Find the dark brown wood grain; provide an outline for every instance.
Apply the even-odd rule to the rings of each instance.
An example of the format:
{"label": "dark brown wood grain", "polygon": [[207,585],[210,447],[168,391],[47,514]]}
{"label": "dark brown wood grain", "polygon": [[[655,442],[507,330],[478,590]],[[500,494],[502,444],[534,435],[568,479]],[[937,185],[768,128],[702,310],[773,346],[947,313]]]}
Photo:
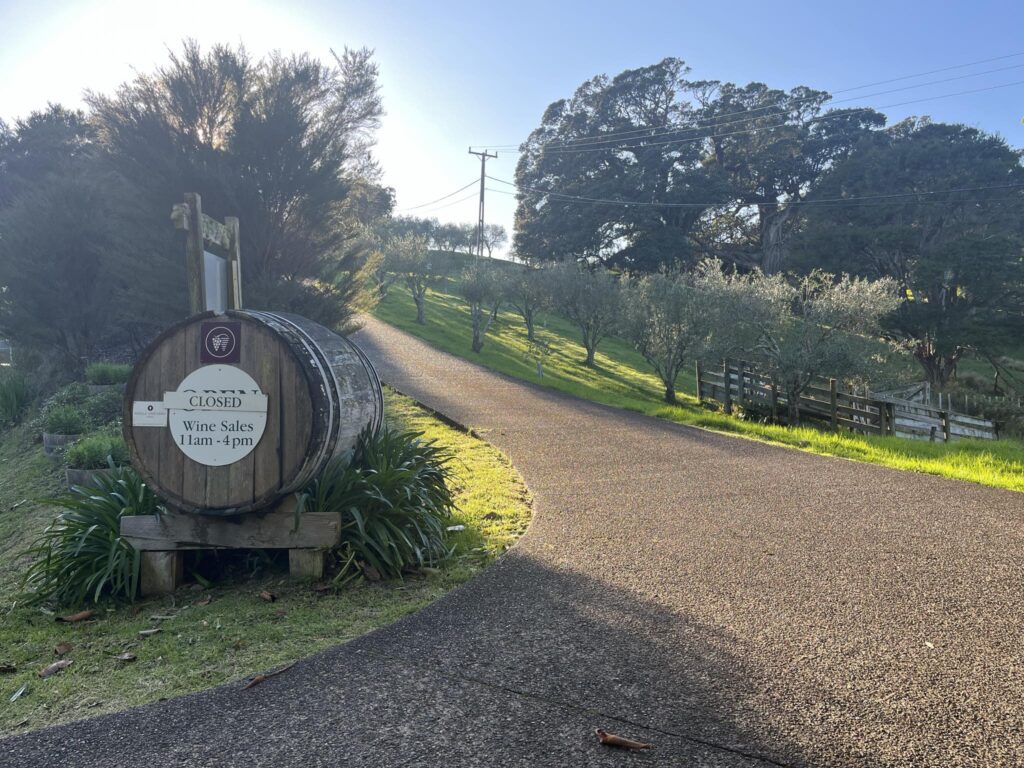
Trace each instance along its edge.
{"label": "dark brown wood grain", "polygon": [[[339,425],[328,417],[331,412],[356,412],[352,402],[363,403],[358,418],[380,421],[379,383],[366,362],[344,340],[300,317],[282,321],[267,314],[231,311],[228,317],[241,323],[240,358],[237,367],[251,375],[268,399],[267,425],[256,447],[242,459],[227,466],[207,466],[190,459],[175,443],[169,428],[131,425],[132,402],[145,400],[162,401],[166,392],[176,391],[184,378],[203,365],[200,360],[201,322],[216,316],[212,313],[199,314],[165,331],[143,355],[128,384],[125,408],[125,433],[133,463],[148,484],[176,510],[227,515],[264,509],[309,480],[332,454],[350,448],[361,424],[349,424],[339,440]],[[318,342],[311,341],[312,337],[288,323],[307,323]],[[349,377],[340,396],[335,375]],[[329,356],[320,351],[318,341],[332,350]]]}

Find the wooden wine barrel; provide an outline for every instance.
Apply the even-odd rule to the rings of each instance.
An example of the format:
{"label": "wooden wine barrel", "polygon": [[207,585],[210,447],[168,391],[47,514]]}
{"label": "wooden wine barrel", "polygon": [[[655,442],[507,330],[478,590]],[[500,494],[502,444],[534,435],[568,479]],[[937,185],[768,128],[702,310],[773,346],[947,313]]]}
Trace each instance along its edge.
{"label": "wooden wine barrel", "polygon": [[352,449],[363,428],[379,429],[383,414],[382,388],[371,364],[355,344],[310,320],[290,314],[243,310],[197,315],[166,330],[144,351],[127,385],[124,412],[124,433],[133,464],[152,489],[178,511],[229,516],[267,508],[279,499],[307,485],[331,458]]}

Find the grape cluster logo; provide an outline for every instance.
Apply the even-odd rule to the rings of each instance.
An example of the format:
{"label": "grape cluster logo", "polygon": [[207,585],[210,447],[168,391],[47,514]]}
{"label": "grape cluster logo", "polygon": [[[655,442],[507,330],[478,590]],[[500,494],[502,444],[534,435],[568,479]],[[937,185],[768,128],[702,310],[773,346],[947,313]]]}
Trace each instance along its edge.
{"label": "grape cluster logo", "polygon": [[240,340],[241,324],[237,322],[208,322],[202,324],[201,329],[202,346],[201,351],[201,363],[238,363],[240,356]]}

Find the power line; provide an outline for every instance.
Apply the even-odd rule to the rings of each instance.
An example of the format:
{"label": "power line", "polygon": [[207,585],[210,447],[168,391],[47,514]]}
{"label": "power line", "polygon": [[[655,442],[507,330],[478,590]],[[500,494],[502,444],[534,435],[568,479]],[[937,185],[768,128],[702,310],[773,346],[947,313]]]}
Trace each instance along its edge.
{"label": "power line", "polygon": [[[683,208],[702,208],[721,207],[735,204],[737,200],[730,200],[713,202],[673,203],[664,203],[653,201],[634,201],[584,197],[526,186],[487,175],[489,180],[511,186],[518,190],[553,196],[558,199],[604,204],[622,205],[632,207]],[[1024,188],[1024,182],[976,187],[966,187],[938,190],[883,194],[813,200],[780,201],[788,205],[846,204],[869,200],[892,200],[898,198],[966,192],[975,192],[1000,189],[1011,189]],[[946,201],[931,201],[945,203]]]}
{"label": "power line", "polygon": [[[940,200],[922,200],[908,201],[915,205],[947,205],[951,202],[977,204],[1020,200],[1020,197],[992,197],[985,199],[958,199],[954,201]],[[625,207],[642,205],[628,201],[602,201],[576,197],[559,193],[548,193],[556,196],[557,201],[564,202],[580,202],[598,205],[606,205],[617,204]],[[848,202],[841,199],[831,201],[789,201],[782,204],[796,206],[814,204],[838,206]],[[893,201],[866,201],[850,200],[849,203],[858,207],[880,207],[893,205]],[[727,202],[686,204],[704,208],[734,206],[738,201],[732,200]],[[487,191],[508,196],[517,196],[517,192],[505,190],[501,190],[488,187]],[[648,203],[653,207],[671,207],[671,204]],[[757,205],[753,203],[746,207]]]}
{"label": "power line", "polygon": [[[775,125],[765,126],[713,135],[707,135],[681,139],[673,139],[656,142],[649,142],[641,144],[576,148],[564,148],[556,147],[549,149],[543,146],[541,151],[558,154],[618,151],[626,151],[673,144],[682,144],[700,142],[712,138],[720,138],[737,135],[750,134],[785,127],[789,124],[785,121]],[[1008,83],[894,103],[881,106],[850,110],[827,114],[807,122],[818,123],[850,116],[856,114],[929,101],[994,90],[1021,85],[1024,85],[1023,80]]]}
{"label": "power line", "polygon": [[[832,91],[832,95],[850,92],[863,89],[916,78],[948,71],[1024,56],[1024,52],[1018,52],[956,65],[934,69],[913,74],[882,80],[838,90]],[[513,144],[494,144],[485,146],[494,149],[516,149],[521,146],[522,142]],[[1010,67],[947,79],[948,81],[1001,71],[1016,67]],[[605,134],[602,138],[639,132],[650,129],[632,129],[627,131]],[[908,88],[920,87],[945,81],[939,81],[915,85]],[[599,137],[582,137],[579,139],[566,141],[581,141]],[[858,98],[866,98],[871,95],[866,95]],[[764,107],[758,109],[767,109],[772,107]]]}
{"label": "power line", "polygon": [[403,208],[396,212],[400,213],[407,211],[415,210],[429,206],[453,196],[476,184],[476,180],[475,178],[464,186],[448,194],[429,202],[414,206]]}
{"label": "power line", "polygon": [[[427,214],[440,210],[448,208],[475,198],[479,194],[475,191],[468,196],[428,209],[422,213]],[[477,183],[475,179],[473,184]]]}
{"label": "power line", "polygon": [[[687,132],[691,133],[720,127],[779,117],[787,121],[786,110],[774,104],[749,110],[744,110],[735,119],[716,121],[693,126],[659,129],[637,129],[631,131],[643,134],[620,140],[627,141],[654,138]],[[831,99],[822,102],[834,105],[933,85],[1016,69],[1024,68],[1024,63],[992,70],[922,83],[843,99]],[[615,144],[619,139],[612,138],[617,134],[609,133],[591,137],[581,137],[577,139],[568,139],[562,142],[549,142],[542,145],[543,150],[552,147],[556,149]],[[790,107],[800,104],[814,101],[816,97],[808,97],[790,102]],[[766,115],[753,115],[752,113],[772,109],[777,110],[778,114]],[[859,111],[874,111],[869,107]],[[844,115],[852,114],[849,110]]]}

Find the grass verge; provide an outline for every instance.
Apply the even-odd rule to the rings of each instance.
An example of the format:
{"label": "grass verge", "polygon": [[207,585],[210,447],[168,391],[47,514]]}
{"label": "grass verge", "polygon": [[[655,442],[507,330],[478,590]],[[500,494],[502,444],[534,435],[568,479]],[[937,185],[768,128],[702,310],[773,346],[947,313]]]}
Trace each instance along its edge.
{"label": "grass verge", "polygon": [[677,387],[680,403],[672,406],[663,401],[661,382],[638,353],[623,340],[607,338],[599,348],[593,369],[582,365],[584,354],[575,327],[563,319],[549,314],[537,333],[551,351],[543,361],[543,376],[539,376],[518,314],[500,312],[495,328],[489,334],[481,354],[471,353],[469,312],[459,297],[440,291],[431,291],[427,297],[426,326],[415,324],[415,307],[406,289],[395,285],[373,311],[376,317],[414,335],[439,348],[506,374],[586,399],[690,425],[817,453],[951,478],[1024,492],[1024,444],[1015,440],[986,441],[962,440],[947,444],[822,431],[812,428],[791,428],[730,417],[701,405],[694,396],[696,384],[693,372],[681,374]]}
{"label": "grass verge", "polygon": [[[21,569],[18,554],[50,522],[56,511],[33,501],[59,490],[61,477],[44,456],[27,426],[0,433],[0,665],[13,665],[17,672],[0,675],[0,735],[8,735],[192,692],[249,676],[359,636],[420,609],[473,576],[524,533],[531,512],[527,489],[504,455],[490,445],[445,424],[404,397],[389,391],[385,393],[387,419],[398,427],[418,430],[453,452],[453,482],[458,508],[453,524],[465,524],[465,530],[454,535],[456,555],[444,569],[396,583],[358,583],[335,593],[320,594],[309,584],[292,583],[260,557],[251,557],[251,574],[238,581],[205,589],[185,586],[172,596],[141,601],[129,606],[100,606],[95,620],[78,624],[56,623],[54,614],[17,604]],[[73,665],[45,680],[36,673],[57,658],[53,649],[62,642],[72,646],[66,657]],[[137,656],[134,662],[120,662],[114,657],[127,651]],[[143,639],[138,632],[157,627],[162,631]],[[25,684],[26,691],[13,703],[8,699]],[[258,596],[264,590],[276,595],[271,603]]]}

